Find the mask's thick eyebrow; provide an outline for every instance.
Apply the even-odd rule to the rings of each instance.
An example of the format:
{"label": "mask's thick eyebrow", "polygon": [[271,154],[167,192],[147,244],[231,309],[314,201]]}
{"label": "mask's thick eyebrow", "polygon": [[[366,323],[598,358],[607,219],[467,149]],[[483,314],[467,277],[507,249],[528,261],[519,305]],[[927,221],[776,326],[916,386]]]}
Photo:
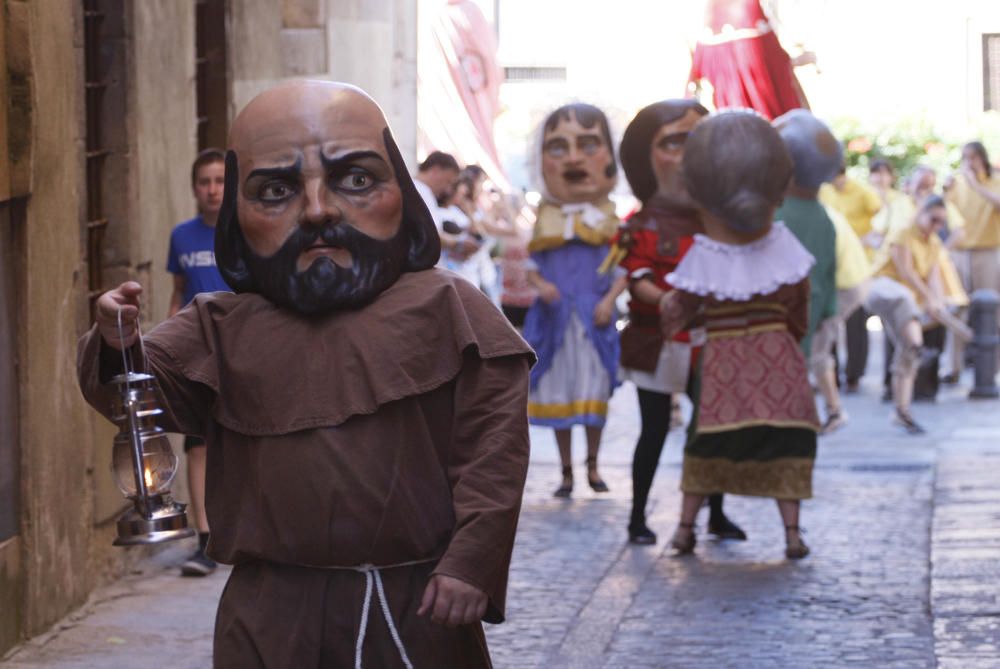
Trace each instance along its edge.
{"label": "mask's thick eyebrow", "polygon": [[301,174],[302,162],[301,156],[299,156],[292,165],[266,168],[259,168],[251,171],[247,177],[247,180],[257,177],[285,177],[296,178]]}
{"label": "mask's thick eyebrow", "polygon": [[383,163],[387,162],[378,152],[367,150],[362,151],[356,151],[341,155],[331,157],[325,156],[320,150],[320,156],[321,162],[325,169],[329,171],[337,170],[357,161],[364,159],[375,159]]}
{"label": "mask's thick eyebrow", "polygon": [[690,134],[687,132],[679,132],[675,133],[672,133],[663,137],[660,141],[661,143],[666,142],[675,143],[685,141]]}

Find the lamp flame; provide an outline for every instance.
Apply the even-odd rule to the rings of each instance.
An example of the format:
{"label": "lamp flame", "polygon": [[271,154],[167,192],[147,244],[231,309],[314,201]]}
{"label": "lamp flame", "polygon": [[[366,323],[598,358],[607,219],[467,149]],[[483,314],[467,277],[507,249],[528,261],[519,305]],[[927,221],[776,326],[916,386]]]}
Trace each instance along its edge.
{"label": "lamp flame", "polygon": [[144,472],[145,483],[147,487],[147,489],[151,489],[153,485],[151,470],[147,467]]}

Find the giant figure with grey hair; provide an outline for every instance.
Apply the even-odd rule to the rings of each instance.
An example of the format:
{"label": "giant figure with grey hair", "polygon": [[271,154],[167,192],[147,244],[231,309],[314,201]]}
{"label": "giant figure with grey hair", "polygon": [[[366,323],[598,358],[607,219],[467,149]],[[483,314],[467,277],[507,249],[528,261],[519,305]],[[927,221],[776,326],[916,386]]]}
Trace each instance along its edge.
{"label": "giant figure with grey hair", "polygon": [[[208,444],[206,508],[213,530],[207,553],[216,560],[234,566],[219,605],[215,631],[215,667],[311,669],[326,667],[489,667],[490,662],[480,621],[502,622],[509,564],[528,460],[526,409],[531,351],[482,293],[456,275],[434,268],[441,247],[434,224],[408,173],[379,106],[360,89],[332,82],[300,81],[281,85],[254,98],[234,120],[227,153],[225,197],[216,234],[216,251],[223,276],[236,293],[208,293],[142,337],[149,371],[157,377],[165,399],[169,430],[205,436]],[[96,326],[79,342],[79,377],[87,401],[107,415],[111,376],[120,371],[120,350],[137,347],[140,284],[127,282],[98,298]]]}
{"label": "giant figure with grey hair", "polygon": [[823,350],[813,346],[813,336],[823,324],[837,318],[836,262],[837,233],[834,223],[819,199],[819,188],[838,174],[843,160],[843,148],[829,128],[809,111],[799,109],[788,112],[773,121],[792,159],[793,175],[781,206],[775,214],[798,239],[816,260],[810,275],[811,290],[808,329],[802,343],[803,351],[809,360],[811,369],[827,400],[827,415],[824,428],[831,431],[844,422],[834,376],[834,367],[829,353],[830,343],[824,335],[816,342]]}
{"label": "giant figure with grey hair", "polygon": [[784,224],[771,222],[792,174],[793,164],[778,133],[761,116],[749,111],[723,112],[698,124],[688,136],[682,165],[685,188],[697,206],[707,235],[697,235],[691,248],[666,280],[674,288],[660,300],[660,318],[663,335],[670,338],[699,321],[707,330],[707,339],[693,385],[697,410],[684,453],[681,488],[684,494],[680,523],[670,543],[680,553],[690,553],[696,545],[694,519],[706,495],[719,492],[775,498],[786,532],[786,557],[799,560],[809,553],[799,531],[800,500],[811,497],[818,421],[803,354],[798,345],[808,326],[809,274],[815,260]]}

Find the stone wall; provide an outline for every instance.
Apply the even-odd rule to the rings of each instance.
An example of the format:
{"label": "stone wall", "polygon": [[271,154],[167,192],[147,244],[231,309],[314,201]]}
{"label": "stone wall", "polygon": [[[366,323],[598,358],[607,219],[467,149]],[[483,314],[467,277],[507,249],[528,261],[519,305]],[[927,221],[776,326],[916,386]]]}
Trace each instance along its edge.
{"label": "stone wall", "polygon": [[24,229],[24,263],[20,358],[22,525],[22,568],[25,600],[24,631],[28,636],[42,631],[86,598],[91,586],[86,571],[91,528],[90,494],[86,473],[93,465],[87,437],[90,417],[76,387],[75,342],[83,327],[86,310],[86,274],[82,270],[80,250],[81,197],[84,190],[82,163],[82,100],[81,43],[77,29],[83,13],[77,4],[69,13],[65,2],[54,0],[12,1],[6,2],[9,21],[27,21],[31,44],[20,45],[18,52],[30,57],[32,179]]}
{"label": "stone wall", "polygon": [[[104,99],[100,116],[110,123],[106,144],[113,150],[103,177],[108,221],[100,254],[88,258],[84,0],[0,0],[0,90],[6,103],[0,113],[0,203],[0,225],[6,225],[20,264],[8,273],[18,320],[12,330],[18,370],[13,402],[19,419],[20,535],[0,540],[0,655],[19,638],[39,634],[82,603],[94,588],[117,576],[150,550],[111,548],[115,516],[127,504],[112,483],[109,468],[114,427],[87,407],[78,390],[75,369],[76,341],[90,326],[88,262],[101,263],[103,289],[130,278],[145,285],[143,323],[147,329],[166,316],[172,283],[165,266],[171,228],[195,213],[188,170],[197,150],[195,42],[195,3],[172,0],[100,0],[101,7],[110,7],[108,35],[115,43],[121,67]],[[227,74],[231,116],[259,91],[289,77],[312,76],[345,80],[367,89],[386,109],[405,157],[412,159],[415,149],[415,0],[242,0],[229,3]]]}
{"label": "stone wall", "polygon": [[230,60],[232,93],[230,97],[232,113],[236,113],[257,94],[283,80],[302,77],[338,80],[356,85],[367,91],[384,109],[404,158],[411,163],[416,156],[416,68],[417,2],[412,0],[245,0],[231,6]]}
{"label": "stone wall", "polygon": [[[89,326],[86,231],[85,128],[83,30],[82,3],[68,4],[60,0],[7,1],[5,5],[7,52],[18,56],[6,65],[7,82],[22,86],[27,107],[9,114],[13,141],[27,143],[20,153],[21,172],[26,172],[23,230],[19,232],[24,258],[17,278],[21,319],[17,325],[20,429],[21,535],[3,547],[3,582],[16,583],[21,592],[21,634],[30,636],[41,632],[84,601],[94,587],[118,574],[144,552],[112,549],[113,517],[124,504],[108,473],[113,427],[88,408],[77,390],[75,367],[76,340]],[[193,4],[161,1],[126,4],[118,37],[125,40],[126,75],[120,101],[127,111],[119,162],[111,172],[110,187],[124,193],[115,200],[101,258],[106,288],[126,278],[138,278],[147,288],[144,316],[147,328],[166,316],[171,282],[164,268],[171,226],[194,213],[188,170],[195,151]],[[0,649],[12,642],[5,634]]]}

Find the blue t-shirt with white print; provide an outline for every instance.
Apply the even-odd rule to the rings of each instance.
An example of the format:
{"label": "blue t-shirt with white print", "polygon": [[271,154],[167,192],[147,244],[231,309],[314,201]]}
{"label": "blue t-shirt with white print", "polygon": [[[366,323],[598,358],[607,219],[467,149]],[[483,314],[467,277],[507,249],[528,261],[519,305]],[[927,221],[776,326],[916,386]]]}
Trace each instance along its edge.
{"label": "blue t-shirt with white print", "polygon": [[202,292],[231,291],[219,272],[216,265],[214,250],[215,229],[205,224],[203,218],[199,215],[176,226],[171,235],[167,267],[168,271],[176,275],[182,275],[184,279],[183,305],[188,304],[194,296]]}

